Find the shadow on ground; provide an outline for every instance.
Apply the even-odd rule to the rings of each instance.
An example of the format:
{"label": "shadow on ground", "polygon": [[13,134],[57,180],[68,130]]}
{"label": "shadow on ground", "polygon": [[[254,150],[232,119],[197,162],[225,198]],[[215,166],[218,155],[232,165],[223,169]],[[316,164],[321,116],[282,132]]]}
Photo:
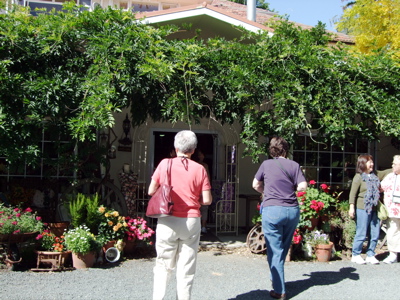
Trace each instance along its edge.
{"label": "shadow on ground", "polygon": [[[303,276],[307,278],[300,280],[286,282],[286,288],[288,292],[288,298],[294,297],[298,295],[312,287],[320,285],[335,285],[341,281],[349,279],[352,280],[359,280],[359,274],[355,273],[356,269],[352,267],[347,267],[345,268],[341,268],[339,272],[329,271],[324,271],[312,272],[309,274],[303,274]],[[270,298],[269,295],[269,291],[265,290],[257,290],[242,294],[228,300],[251,300],[266,299]]]}

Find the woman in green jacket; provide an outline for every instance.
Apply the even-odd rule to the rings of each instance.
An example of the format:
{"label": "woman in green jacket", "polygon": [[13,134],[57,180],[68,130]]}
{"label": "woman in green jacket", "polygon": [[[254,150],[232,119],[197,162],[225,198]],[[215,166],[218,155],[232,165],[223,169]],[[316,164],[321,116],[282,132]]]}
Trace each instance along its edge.
{"label": "woman in green jacket", "polygon": [[[375,257],[375,250],[378,240],[380,232],[380,221],[378,218],[376,209],[380,196],[380,180],[386,173],[386,171],[378,172],[378,177],[374,171],[374,166],[373,157],[369,154],[363,154],[358,157],[356,170],[356,174],[353,179],[351,187],[349,200],[350,206],[349,213],[350,217],[356,218],[356,232],[353,243],[352,256],[351,261],[360,264],[370,263],[371,264],[379,264],[379,261]],[[363,244],[368,235],[367,253],[365,261],[361,255]]]}

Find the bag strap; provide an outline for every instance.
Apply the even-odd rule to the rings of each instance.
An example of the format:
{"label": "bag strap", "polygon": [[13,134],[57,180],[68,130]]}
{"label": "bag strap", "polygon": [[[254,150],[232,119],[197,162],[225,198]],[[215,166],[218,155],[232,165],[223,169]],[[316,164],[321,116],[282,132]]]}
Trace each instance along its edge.
{"label": "bag strap", "polygon": [[279,158],[273,158],[273,159],[278,165],[278,166],[282,171],[289,179],[293,185],[294,186],[295,186],[294,181],[292,177],[286,170],[279,161]]}
{"label": "bag strap", "polygon": [[171,173],[172,159],[168,159],[167,168],[166,176],[164,178],[164,184],[167,180],[168,181],[167,184],[169,187],[171,184]]}

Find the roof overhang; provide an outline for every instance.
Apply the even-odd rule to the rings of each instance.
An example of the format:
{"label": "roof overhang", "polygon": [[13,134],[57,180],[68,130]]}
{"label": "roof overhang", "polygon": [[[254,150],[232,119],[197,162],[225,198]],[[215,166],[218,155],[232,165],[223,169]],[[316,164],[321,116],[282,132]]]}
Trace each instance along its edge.
{"label": "roof overhang", "polygon": [[236,38],[238,38],[243,35],[243,29],[251,32],[258,33],[262,31],[267,31],[272,34],[272,29],[258,23],[233,15],[214,7],[205,5],[196,5],[159,11],[139,13],[135,17],[145,24],[151,24],[156,26],[175,25],[181,28],[185,28],[184,24],[192,24],[192,30],[181,30],[170,37],[173,38],[188,38],[193,37],[196,29],[200,29],[201,33],[201,38],[223,37],[229,40]]}

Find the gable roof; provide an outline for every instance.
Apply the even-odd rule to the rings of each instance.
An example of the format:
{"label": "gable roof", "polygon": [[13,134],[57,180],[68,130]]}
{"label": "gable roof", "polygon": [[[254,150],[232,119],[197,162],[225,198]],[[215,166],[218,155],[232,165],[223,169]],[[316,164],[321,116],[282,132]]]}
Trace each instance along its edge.
{"label": "gable roof", "polygon": [[[255,32],[263,30],[273,33],[274,30],[266,25],[270,20],[275,18],[276,14],[267,10],[256,8],[256,22],[247,19],[247,6],[229,1],[225,0],[214,0],[209,4],[206,3],[183,6],[164,10],[136,13],[136,19],[143,19],[145,23],[152,24],[157,24],[161,25],[174,24],[178,25],[187,23],[193,24],[195,28],[201,28],[203,37],[220,35],[230,39],[240,36],[240,32],[238,29],[236,33],[232,32],[232,25],[241,26],[250,31]],[[333,35],[332,42],[354,43],[353,39],[345,34],[327,31]],[[303,29],[311,29],[313,26],[292,22]],[[217,21],[219,26],[213,26]],[[180,37],[182,38],[183,32]]]}

